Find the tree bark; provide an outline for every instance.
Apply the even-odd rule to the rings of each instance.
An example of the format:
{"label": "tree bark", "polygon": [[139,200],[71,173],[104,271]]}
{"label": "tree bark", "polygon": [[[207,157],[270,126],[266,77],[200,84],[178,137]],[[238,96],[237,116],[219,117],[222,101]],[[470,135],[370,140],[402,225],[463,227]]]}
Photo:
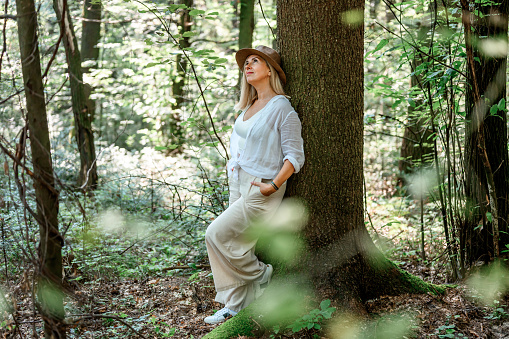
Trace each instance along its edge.
{"label": "tree bark", "polygon": [[91,124],[92,120],[86,101],[81,64],[81,58],[76,37],[67,4],[67,0],[54,0],[53,5],[55,12],[60,23],[60,28],[65,49],[68,68],[71,92],[73,113],[74,117],[77,145],[80,155],[80,163],[79,184],[85,190],[94,190],[97,186],[98,181],[94,137]]}
{"label": "tree bark", "polygon": [[62,275],[62,257],[61,250],[63,241],[58,228],[58,192],[55,188],[48,127],[38,45],[37,22],[37,14],[33,0],[16,0],[18,24],[18,30],[23,78],[26,98],[27,120],[33,166],[34,185],[37,207],[36,216],[40,232],[40,241],[38,251],[39,258],[38,283],[38,296],[39,306],[44,322],[45,338],[66,338],[64,323],[65,313],[63,305],[63,297],[60,290]]}
{"label": "tree bark", "polygon": [[239,32],[239,49],[246,48],[251,48],[253,39],[253,33],[255,25],[254,20],[254,8],[255,0],[240,0],[240,9]]}
{"label": "tree bark", "polygon": [[[399,269],[391,262],[386,259],[373,243],[364,225],[363,192],[363,23],[347,24],[341,19],[346,15],[356,16],[364,11],[364,0],[279,0],[278,7],[279,46],[287,79],[286,90],[302,122],[306,162],[300,172],[292,177],[288,184],[287,191],[289,196],[297,196],[304,200],[310,215],[309,221],[303,232],[309,251],[300,270],[309,275],[321,299],[331,298],[338,305],[357,312],[366,312],[362,301],[382,295],[392,295],[402,293],[433,291],[433,287]],[[207,338],[225,338],[237,334],[248,335],[249,308],[211,333]]]}
{"label": "tree bark", "polygon": [[[422,166],[426,163],[430,163],[433,159],[433,150],[431,137],[432,135],[429,125],[426,124],[427,117],[423,114],[422,109],[418,109],[422,104],[422,99],[414,100],[415,106],[410,106],[408,110],[408,125],[405,129],[402,141],[400,153],[401,158],[399,162],[398,167],[401,176],[400,181],[405,183],[405,175],[414,172],[415,168]],[[424,60],[424,56],[415,50],[411,66],[414,73],[411,77],[411,88],[420,88],[425,91],[422,85],[422,75],[415,74],[415,70]],[[427,34],[430,30],[429,23],[422,22],[418,31],[417,41],[421,42],[423,46],[428,41]]]}
{"label": "tree bark", "polygon": [[[171,108],[172,112],[166,120],[162,127],[161,131],[165,142],[167,146],[175,144],[179,147],[169,149],[169,153],[173,154],[182,152],[183,148],[183,141],[184,135],[181,125],[183,104],[185,103],[184,97],[188,64],[187,59],[181,54],[177,54],[175,59],[176,71],[172,84],[172,96],[174,101]],[[181,38],[179,40],[179,50],[191,47],[190,38],[183,35],[191,31],[193,23],[192,18],[189,14],[195,0],[180,0],[180,4],[184,4],[188,7],[181,10],[179,22]]]}
{"label": "tree bark", "polygon": [[[91,0],[85,0],[83,10],[82,34],[81,45],[81,62],[93,62],[93,67],[97,68],[97,62],[99,58],[100,48],[97,46],[101,37],[101,24],[102,2],[94,2]],[[86,106],[88,109],[91,123],[95,120],[96,104],[95,100],[89,98],[94,89],[89,84],[84,83],[85,98]],[[83,68],[83,74],[89,73],[92,65],[89,64]]]}
{"label": "tree bark", "polygon": [[[490,113],[490,107],[506,97],[506,77],[507,55],[489,55],[490,50],[483,50],[483,43],[489,40],[499,39],[507,44],[509,1],[502,1],[499,5],[482,6],[476,3],[475,8],[483,16],[477,16],[464,10],[465,19],[472,28],[465,26],[465,32],[467,48],[467,69],[468,81],[466,97],[465,157],[465,190],[467,201],[465,223],[460,235],[460,245],[464,260],[467,265],[479,261],[487,262],[498,256],[498,248],[509,242],[508,211],[509,186],[508,182],[507,121],[505,109]],[[464,0],[463,9],[469,3]]]}
{"label": "tree bark", "polygon": [[[413,286],[402,281],[400,272],[382,256],[371,240],[364,225],[363,196],[363,53],[363,22],[347,24],[338,19],[355,12],[363,14],[364,0],[312,1],[287,0],[278,2],[279,45],[288,81],[286,90],[292,99],[292,104],[302,119],[306,163],[301,172],[292,179],[288,192],[290,196],[297,195],[305,200],[310,213],[310,220],[305,230],[305,236],[312,254],[312,261],[321,263],[312,266],[320,269],[313,272],[316,284],[324,297],[330,297],[348,304],[383,294],[391,294],[415,290]],[[318,21],[321,25],[312,25]]]}

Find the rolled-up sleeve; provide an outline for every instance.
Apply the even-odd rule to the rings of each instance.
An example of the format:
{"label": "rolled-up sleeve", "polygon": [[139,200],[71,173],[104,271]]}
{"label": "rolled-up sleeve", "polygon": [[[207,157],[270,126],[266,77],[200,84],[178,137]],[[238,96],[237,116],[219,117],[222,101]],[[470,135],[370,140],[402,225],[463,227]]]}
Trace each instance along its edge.
{"label": "rolled-up sleeve", "polygon": [[301,134],[302,126],[299,118],[296,112],[292,111],[287,115],[280,128],[281,142],[281,146],[284,158],[283,161],[288,160],[294,165],[295,173],[299,172],[304,163],[305,158],[304,154],[303,141]]}

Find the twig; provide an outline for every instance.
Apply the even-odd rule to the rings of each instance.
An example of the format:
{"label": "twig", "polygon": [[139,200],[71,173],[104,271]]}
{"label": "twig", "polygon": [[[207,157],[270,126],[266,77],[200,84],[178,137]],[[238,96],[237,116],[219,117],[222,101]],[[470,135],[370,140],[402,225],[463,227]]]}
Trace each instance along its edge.
{"label": "twig", "polygon": [[[61,41],[62,41],[64,34],[64,30],[61,29],[61,31],[55,47],[55,49],[52,56],[49,61],[45,71],[42,77],[42,79],[46,77],[51,66],[51,65],[56,57],[59,47]],[[64,1],[63,3],[61,23],[59,23],[63,26],[64,25],[65,15],[67,5],[67,1]]]}
{"label": "twig", "polygon": [[210,268],[210,265],[205,264],[203,265],[197,265],[194,267],[188,265],[178,266],[173,266],[161,269],[163,271],[167,271],[181,269],[197,269]]}
{"label": "twig", "polygon": [[467,75],[460,70],[453,67],[453,66],[449,65],[438,59],[428,53],[425,52],[416,45],[406,40],[400,35],[392,31],[388,28],[378,22],[376,22],[376,23],[388,32],[409,44],[409,45],[420,53],[426,56],[445,67],[453,70],[467,79]]}
{"label": "twig", "polygon": [[[2,33],[3,37],[2,52],[0,56],[0,81],[1,83],[2,65],[3,57],[7,49],[6,42],[6,33],[7,15],[2,15],[4,16],[0,16],[1,19],[4,19],[3,29]],[[6,13],[7,13],[8,7],[8,0],[5,0],[4,11]]]}
{"label": "twig", "polygon": [[[130,329],[137,335],[143,338],[148,338],[135,329],[128,323],[121,318],[117,316],[113,315],[101,314],[86,314],[78,315],[80,314],[76,315],[72,315],[69,317],[79,317],[83,319],[103,318],[116,320],[122,323]],[[79,321],[74,321],[77,322]]]}
{"label": "twig", "polygon": [[67,82],[68,80],[68,78],[65,79],[65,80],[56,92],[46,101],[46,105],[48,105],[54,97],[56,95],[59,93]]}
{"label": "twig", "polygon": [[260,7],[262,15],[265,20],[267,24],[267,25],[271,31],[272,35],[274,40],[277,41],[277,39],[273,29],[270,25],[265,15],[261,2],[261,0],[259,0],[258,3]]}
{"label": "twig", "polygon": [[8,101],[12,98],[25,91],[23,90],[25,89],[20,89],[22,90],[19,90],[5,99],[1,101],[0,102],[0,106],[4,104],[4,103]]}

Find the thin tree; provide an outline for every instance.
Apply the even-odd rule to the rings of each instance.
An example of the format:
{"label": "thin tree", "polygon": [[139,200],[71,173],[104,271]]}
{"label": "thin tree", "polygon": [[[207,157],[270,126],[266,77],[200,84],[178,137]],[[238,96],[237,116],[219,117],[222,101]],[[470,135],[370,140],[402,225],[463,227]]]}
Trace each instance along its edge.
{"label": "thin tree", "polygon": [[[172,81],[172,97],[174,101],[171,106],[171,114],[162,126],[162,135],[168,145],[175,144],[179,146],[173,149],[170,153],[177,153],[182,152],[184,133],[183,129],[180,124],[182,120],[182,111],[185,100],[185,89],[188,66],[188,60],[181,54],[177,54],[175,58],[175,75]],[[180,4],[186,5],[186,8],[180,10],[179,19],[179,30],[180,38],[178,41],[180,51],[181,50],[189,48],[191,45],[189,32],[191,32],[193,24],[193,20],[189,13],[195,0],[180,0]]]}
{"label": "thin tree", "polygon": [[55,12],[60,23],[60,30],[65,49],[70,83],[72,103],[77,144],[80,156],[80,162],[79,183],[84,190],[95,189],[97,186],[98,180],[94,137],[92,129],[92,118],[86,100],[83,79],[83,73],[81,65],[81,57],[69,10],[68,9],[67,0],[54,0],[53,5]]}
{"label": "thin tree", "polygon": [[[277,5],[279,44],[284,68],[287,75],[286,91],[292,99],[292,103],[301,118],[306,162],[301,170],[288,185],[289,196],[298,196],[304,200],[310,214],[309,221],[303,232],[309,250],[299,271],[310,275],[312,283],[321,299],[333,299],[336,304],[353,311],[365,312],[363,301],[383,295],[432,291],[433,287],[399,269],[384,257],[371,240],[364,223],[363,198],[363,56],[363,24],[364,0],[315,1],[307,0],[279,0]],[[208,338],[224,338],[239,335],[251,335],[254,327],[249,307],[209,334]]]}
{"label": "thin tree", "polygon": [[240,9],[239,32],[239,49],[246,48],[251,48],[253,39],[253,33],[255,25],[254,18],[254,8],[255,0],[240,0]]}
{"label": "thin tree", "polygon": [[[66,338],[64,323],[65,312],[63,305],[63,296],[60,291],[62,276],[62,251],[63,240],[58,227],[58,200],[59,194],[54,184],[54,179],[44,92],[42,80],[38,42],[37,12],[33,0],[16,0],[20,53],[26,101],[28,135],[30,143],[33,167],[33,176],[37,210],[33,214],[39,225],[40,240],[38,251],[39,258],[38,277],[38,306],[44,322],[44,332],[46,338]],[[24,150],[23,142],[17,155],[17,163],[21,162]],[[21,189],[19,193],[24,194],[25,190]]]}
{"label": "thin tree", "polygon": [[[81,42],[81,58],[82,62],[86,62],[86,66],[82,68],[84,74],[89,73],[92,67],[97,67],[97,62],[99,58],[100,50],[98,46],[101,36],[101,27],[102,5],[101,1],[84,0],[83,9],[82,33]],[[95,100],[89,98],[93,90],[89,84],[85,83],[84,86],[85,96],[85,100],[91,122],[95,121],[96,105]]]}
{"label": "thin tree", "polygon": [[495,47],[497,43],[507,44],[509,1],[493,3],[470,2],[466,0],[462,0],[467,58],[466,126],[465,131],[465,188],[467,200],[465,223],[460,235],[461,256],[467,265],[477,261],[487,262],[500,255],[500,247],[509,242],[508,223],[509,173],[507,143],[506,90],[506,78],[507,56],[505,51]]}

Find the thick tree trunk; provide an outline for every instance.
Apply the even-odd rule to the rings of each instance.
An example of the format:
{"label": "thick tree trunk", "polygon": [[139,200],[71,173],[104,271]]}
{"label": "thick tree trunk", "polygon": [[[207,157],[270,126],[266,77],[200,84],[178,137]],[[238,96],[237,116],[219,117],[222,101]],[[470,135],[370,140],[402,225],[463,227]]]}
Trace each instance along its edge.
{"label": "thick tree trunk", "polygon": [[[363,193],[363,23],[347,24],[340,19],[349,14],[354,18],[364,11],[364,0],[279,0],[278,5],[279,46],[287,79],[286,89],[302,122],[302,131],[306,160],[301,172],[291,178],[287,190],[290,196],[298,196],[305,201],[310,215],[309,221],[303,232],[308,244],[309,252],[301,271],[308,273],[320,297],[333,299],[336,304],[355,311],[365,311],[362,301],[382,295],[416,292],[433,291],[433,287],[400,270],[377,250],[364,226]],[[249,334],[249,308],[210,334],[207,338],[227,338],[237,334]]]}
{"label": "thick tree trunk", "polygon": [[81,167],[80,165],[79,183],[85,190],[96,189],[98,180],[94,139],[91,123],[92,119],[87,105],[84,88],[81,64],[81,58],[76,37],[67,4],[67,0],[54,0],[53,5],[55,12],[60,23],[60,29],[65,49],[71,90],[72,104],[75,126],[77,144],[80,155]]}
{"label": "thick tree trunk", "polygon": [[[304,233],[313,254],[312,261],[321,263],[313,266],[321,269],[314,272],[315,281],[325,297],[331,296],[349,303],[382,294],[390,294],[413,290],[412,284],[402,283],[400,272],[387,262],[375,248],[364,225],[363,193],[363,21],[348,25],[337,18],[364,12],[363,0],[312,1],[287,0],[278,2],[279,44],[288,82],[286,89],[302,121],[306,156],[306,163],[301,172],[293,178],[288,190],[290,195],[300,196],[306,201],[311,217]],[[318,21],[321,25],[311,25]],[[373,265],[373,260],[380,264]]]}
{"label": "thick tree trunk", "polygon": [[[487,15],[481,18],[471,13],[467,19],[474,28],[465,34],[472,36],[470,41],[466,41],[471,47],[472,53],[468,55],[469,61],[467,66],[468,82],[466,100],[467,123],[465,129],[465,188],[467,200],[465,223],[460,235],[460,243],[463,259],[467,265],[480,260],[486,262],[497,256],[494,234],[500,233],[498,245],[501,249],[504,244],[509,243],[508,212],[509,185],[508,180],[507,121],[506,112],[501,110],[490,113],[490,107],[506,97],[506,75],[507,59],[506,55],[488,55],[498,50],[483,50],[484,43],[490,39],[498,39],[507,43],[509,1],[502,1],[499,5],[485,6],[476,5],[476,10]],[[489,186],[496,190],[496,205],[490,198]],[[492,206],[496,206],[497,220],[493,219],[495,214]],[[498,221],[498,226],[493,221]],[[479,62],[475,61],[479,57]]]}
{"label": "thick tree trunk", "polygon": [[[94,2],[91,0],[87,0],[84,2],[83,13],[81,49],[81,58],[82,62],[93,62],[93,68],[97,67],[97,62],[99,58],[100,48],[97,46],[101,37],[101,22],[102,2]],[[91,124],[95,119],[96,103],[90,96],[93,90],[89,84],[85,83],[84,85],[86,108],[87,106]],[[89,64],[85,67],[83,67],[83,74],[90,72],[91,65]]]}
{"label": "thick tree trunk", "polygon": [[48,127],[38,45],[37,22],[37,14],[33,0],[16,0],[18,23],[18,29],[23,78],[25,89],[28,127],[33,166],[34,184],[37,208],[37,221],[39,225],[40,233],[39,256],[38,299],[44,322],[45,338],[65,338],[63,297],[59,289],[62,277],[62,257],[61,250],[63,241],[58,229],[58,193],[54,185],[54,180]]}

